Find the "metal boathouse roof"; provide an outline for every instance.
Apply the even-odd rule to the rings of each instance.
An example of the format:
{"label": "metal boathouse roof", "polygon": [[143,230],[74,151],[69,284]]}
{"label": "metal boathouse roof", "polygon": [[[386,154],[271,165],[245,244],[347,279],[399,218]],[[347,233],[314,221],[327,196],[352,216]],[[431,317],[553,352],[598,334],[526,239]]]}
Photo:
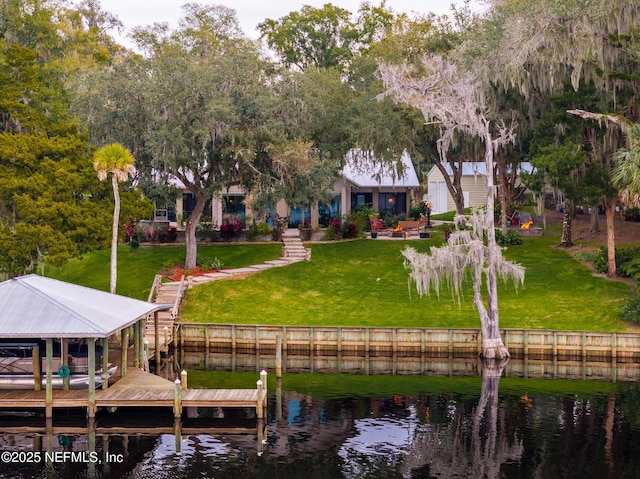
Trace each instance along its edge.
{"label": "metal boathouse roof", "polygon": [[122,329],[131,325],[141,318],[156,311],[168,309],[173,305],[154,304],[81,286],[31,274],[5,281],[0,284],[0,338],[105,338]]}

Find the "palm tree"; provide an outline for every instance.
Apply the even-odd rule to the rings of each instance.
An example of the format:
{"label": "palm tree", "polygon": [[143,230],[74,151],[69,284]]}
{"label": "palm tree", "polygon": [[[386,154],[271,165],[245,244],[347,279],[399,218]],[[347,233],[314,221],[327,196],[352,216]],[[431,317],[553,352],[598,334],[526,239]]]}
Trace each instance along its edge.
{"label": "palm tree", "polygon": [[97,172],[98,177],[100,181],[105,180],[111,172],[114,197],[114,209],[111,248],[110,273],[110,293],[116,294],[117,264],[117,253],[118,231],[120,208],[119,182],[128,180],[129,175],[133,173],[135,160],[130,151],[126,148],[119,144],[109,144],[97,150],[94,155],[94,168]]}
{"label": "palm tree", "polygon": [[627,147],[619,149],[614,155],[616,165],[612,173],[612,179],[615,186],[620,189],[621,193],[620,195],[625,203],[637,203],[640,192],[640,124],[633,124],[625,131]]}

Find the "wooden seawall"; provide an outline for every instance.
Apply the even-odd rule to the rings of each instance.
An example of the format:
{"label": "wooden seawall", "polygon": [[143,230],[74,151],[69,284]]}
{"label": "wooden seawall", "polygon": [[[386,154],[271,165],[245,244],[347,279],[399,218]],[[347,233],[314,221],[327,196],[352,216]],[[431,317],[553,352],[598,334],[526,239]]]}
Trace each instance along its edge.
{"label": "wooden seawall", "polygon": [[[183,349],[202,349],[206,350],[227,349],[242,351],[274,351],[279,337],[284,351],[290,352],[303,351],[319,352],[336,351],[354,353],[368,352],[377,354],[416,353],[474,354],[479,351],[482,340],[480,329],[406,328],[335,327],[268,326],[189,323],[177,323],[176,345]],[[501,333],[506,346],[513,356],[535,355],[545,357],[628,359],[640,360],[640,333],[624,332],[597,332],[503,329]]]}

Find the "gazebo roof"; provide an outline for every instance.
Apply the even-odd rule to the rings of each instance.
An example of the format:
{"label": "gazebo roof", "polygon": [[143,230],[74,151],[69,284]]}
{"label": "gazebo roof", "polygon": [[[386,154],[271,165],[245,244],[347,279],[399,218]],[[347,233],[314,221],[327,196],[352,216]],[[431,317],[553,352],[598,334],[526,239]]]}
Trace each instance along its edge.
{"label": "gazebo roof", "polygon": [[141,318],[156,311],[170,309],[172,305],[150,303],[130,298],[31,274],[0,283],[0,338],[105,338],[134,323]]}

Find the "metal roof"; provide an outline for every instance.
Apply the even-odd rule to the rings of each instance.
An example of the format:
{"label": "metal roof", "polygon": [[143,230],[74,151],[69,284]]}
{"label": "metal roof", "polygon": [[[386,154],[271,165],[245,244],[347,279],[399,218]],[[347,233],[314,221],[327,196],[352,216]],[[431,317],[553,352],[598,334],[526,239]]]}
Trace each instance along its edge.
{"label": "metal roof", "polygon": [[[486,162],[462,162],[462,176],[471,176],[480,175],[484,176],[486,173]],[[528,173],[532,173],[534,169],[530,162],[520,162],[516,168],[518,175],[522,170]],[[454,174],[450,163],[444,163],[444,167],[450,177]],[[434,164],[429,173],[438,169]],[[512,171],[509,165],[508,172]]]}
{"label": "metal roof", "polygon": [[362,187],[418,187],[420,184],[411,159],[408,153],[404,151],[400,158],[402,165],[402,171],[400,175],[397,173],[395,168],[383,162],[376,162],[375,159],[358,149],[352,149],[345,155],[346,163],[342,173],[345,178],[357,186]]}
{"label": "metal roof", "polygon": [[172,305],[150,303],[32,274],[0,282],[0,338],[105,338],[122,329],[133,324],[141,318],[156,311],[170,309]]}

